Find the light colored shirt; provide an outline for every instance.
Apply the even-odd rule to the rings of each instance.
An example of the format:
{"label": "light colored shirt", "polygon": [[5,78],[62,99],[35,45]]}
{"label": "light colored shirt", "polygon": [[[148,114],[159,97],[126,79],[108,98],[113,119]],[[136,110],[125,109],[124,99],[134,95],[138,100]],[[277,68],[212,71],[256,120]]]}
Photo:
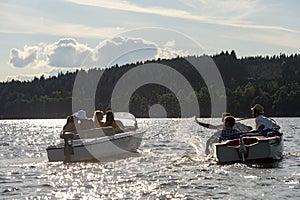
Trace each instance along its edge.
{"label": "light colored shirt", "polygon": [[233,125],[233,129],[235,129],[239,131],[240,132],[247,132],[248,130],[248,126],[245,125],[239,122],[236,122],[234,126]]}
{"label": "light colored shirt", "polygon": [[[239,122],[236,122],[233,127],[233,129],[235,129],[239,131],[240,132],[247,132],[248,130],[248,126],[245,125]],[[225,129],[224,125],[222,124],[223,125],[218,125],[216,126],[218,130],[222,130]]]}
{"label": "light colored shirt", "polygon": [[260,116],[256,117],[255,121],[256,125],[256,129],[257,129],[262,125],[264,125],[264,129],[262,130],[268,129],[273,127],[273,124],[271,120],[266,117],[262,115],[258,115]]}

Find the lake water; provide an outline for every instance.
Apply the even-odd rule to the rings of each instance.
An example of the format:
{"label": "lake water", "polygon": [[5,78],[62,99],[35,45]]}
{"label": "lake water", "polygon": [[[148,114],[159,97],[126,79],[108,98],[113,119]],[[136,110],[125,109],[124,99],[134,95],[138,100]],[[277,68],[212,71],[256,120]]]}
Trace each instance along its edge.
{"label": "lake water", "polygon": [[[130,157],[112,162],[94,163],[78,163],[64,164],[60,162],[48,163],[46,151],[48,145],[60,142],[59,133],[66,120],[0,120],[0,199],[117,199],[243,199],[247,198],[254,199],[300,199],[300,118],[277,118],[284,134],[284,158],[278,165],[269,168],[248,166],[243,164],[217,165],[211,158],[204,155],[204,146],[205,142],[213,132],[194,123],[192,119],[181,120],[177,119],[138,119],[138,125],[147,130],[140,148],[140,155],[136,157]],[[199,119],[200,121],[211,122],[211,119]],[[221,119],[213,119],[212,123],[217,123]],[[253,121],[244,121],[253,125]]]}

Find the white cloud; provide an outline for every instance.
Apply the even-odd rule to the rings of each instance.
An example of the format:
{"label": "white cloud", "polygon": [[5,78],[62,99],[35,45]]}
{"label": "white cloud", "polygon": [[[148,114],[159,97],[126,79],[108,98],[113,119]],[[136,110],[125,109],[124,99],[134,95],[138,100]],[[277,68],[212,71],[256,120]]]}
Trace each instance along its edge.
{"label": "white cloud", "polygon": [[162,48],[159,48],[156,57],[156,59],[161,58],[166,58],[166,59],[170,58],[174,58],[178,56],[188,56],[190,52],[189,52],[186,50],[182,50],[176,49],[176,42],[173,40],[169,40],[164,44]]}
{"label": "white cloud", "polygon": [[23,50],[20,50],[15,48],[11,49],[9,57],[9,63],[16,67],[25,67],[33,64],[37,61],[38,55],[38,47],[35,47],[25,46]]}
{"label": "white cloud", "polygon": [[81,67],[84,62],[87,61],[86,65],[87,64],[90,65],[91,63],[91,55],[93,50],[86,45],[81,44],[76,41],[75,39],[69,38],[64,38],[66,39],[61,39],[53,44],[46,46],[44,53],[47,55],[48,59],[48,63],[50,66],[59,67]]}
{"label": "white cloud", "polygon": [[138,61],[144,61],[142,60],[152,59],[156,57],[158,47],[155,43],[144,40],[140,38],[134,38],[122,37],[120,36],[115,38],[101,42],[95,49],[94,59],[95,59],[97,63],[103,66],[107,65],[122,64],[130,63]]}
{"label": "white cloud", "polygon": [[71,68],[65,69],[59,68],[57,69],[52,69],[54,70],[49,69],[49,71],[43,72],[27,72],[26,74],[16,75],[11,75],[7,77],[7,81],[16,80],[25,81],[29,81],[33,79],[34,77],[41,78],[39,77],[44,76],[46,78],[54,76],[58,77],[58,74],[62,73],[64,74],[68,72],[73,72],[77,70],[75,69],[69,69]]}
{"label": "white cloud", "polygon": [[42,43],[35,46],[25,46],[23,50],[21,50],[14,48],[11,50],[9,64],[14,67],[30,67],[31,69],[44,68],[44,70],[57,69],[70,69],[90,67],[109,67],[116,64],[120,65],[153,59],[160,57],[161,58],[171,58],[180,55],[187,55],[187,53],[180,50],[175,50],[175,41],[168,41],[164,46],[160,47],[155,43],[139,38],[120,37],[118,37],[100,42],[94,49],[78,42],[72,38],[64,38],[51,44],[46,44]]}
{"label": "white cloud", "polygon": [[50,67],[61,68],[75,68],[81,67],[83,62],[86,60],[89,61],[85,64],[91,64],[92,59],[91,58],[93,50],[86,45],[78,43],[75,39],[69,38],[64,38],[52,44],[47,44],[41,43],[35,46],[25,46],[23,51],[15,48],[10,51],[9,64],[14,67],[28,67],[35,68],[48,67],[49,70]]}
{"label": "white cloud", "polygon": [[[7,81],[17,80],[22,81],[29,81],[33,79],[35,77],[40,77],[45,74],[41,73],[37,73],[39,74],[29,74],[21,75],[9,76],[7,77]],[[45,77],[47,77],[46,75]]]}

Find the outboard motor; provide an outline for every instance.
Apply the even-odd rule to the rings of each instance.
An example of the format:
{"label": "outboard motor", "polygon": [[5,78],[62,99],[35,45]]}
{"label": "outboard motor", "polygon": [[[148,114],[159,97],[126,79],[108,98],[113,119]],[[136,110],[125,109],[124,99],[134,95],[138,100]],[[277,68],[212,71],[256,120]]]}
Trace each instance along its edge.
{"label": "outboard motor", "polygon": [[64,139],[64,151],[65,161],[63,162],[67,163],[71,161],[71,155],[74,155],[73,141],[74,135],[73,133],[64,133],[59,136],[63,139]]}

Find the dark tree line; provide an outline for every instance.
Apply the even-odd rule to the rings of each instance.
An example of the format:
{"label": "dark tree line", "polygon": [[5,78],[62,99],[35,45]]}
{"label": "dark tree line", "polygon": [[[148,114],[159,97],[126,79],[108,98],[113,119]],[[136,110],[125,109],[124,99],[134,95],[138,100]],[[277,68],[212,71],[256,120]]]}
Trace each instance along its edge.
{"label": "dark tree line", "polygon": [[[15,80],[0,83],[0,118],[64,118],[72,112],[72,94],[74,82],[77,74],[80,73],[87,77],[102,75],[95,96],[95,109],[105,110],[111,106],[112,93],[117,82],[128,71],[143,64],[149,64],[149,63],[166,65],[174,69],[184,76],[185,78],[193,88],[196,94],[201,112],[201,116],[211,116],[211,98],[208,91],[208,87],[201,76],[188,60],[191,59],[198,60],[202,59],[202,56],[190,56],[188,57],[178,57],[170,60],[162,59],[128,64],[120,67],[117,65],[105,70],[99,68],[91,69],[87,71],[81,70],[74,72],[61,73],[56,76],[45,78],[44,76],[36,77],[31,81],[19,81]],[[225,51],[212,57],[221,74],[226,89],[227,103],[227,111],[241,117],[249,116],[250,112],[249,108],[256,103],[264,105],[267,114],[271,116],[300,116],[300,54],[287,55],[283,54],[271,57],[267,56],[247,57],[238,59],[234,51],[229,52]],[[168,117],[181,117],[179,101],[174,93],[168,88],[154,83],[141,86],[131,96],[129,105],[130,111],[138,117],[148,117],[149,109],[152,105],[157,104],[164,106]],[[191,103],[191,99],[189,95],[185,95],[185,103]],[[91,116],[92,110],[87,110]],[[82,102],[86,101],[82,98]],[[220,99],[225,98],[220,96]]]}

